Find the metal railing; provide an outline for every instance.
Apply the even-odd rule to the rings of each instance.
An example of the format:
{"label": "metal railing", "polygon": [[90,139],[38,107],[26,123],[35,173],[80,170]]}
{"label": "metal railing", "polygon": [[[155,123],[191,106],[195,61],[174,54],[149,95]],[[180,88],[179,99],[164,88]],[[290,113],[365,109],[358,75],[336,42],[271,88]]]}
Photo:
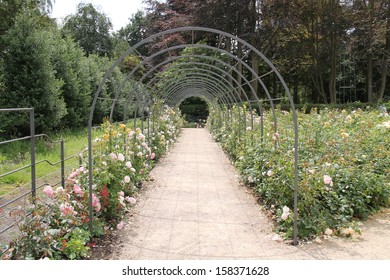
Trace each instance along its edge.
{"label": "metal railing", "polygon": [[[65,157],[65,144],[63,139],[55,141],[45,134],[35,134],[35,125],[34,108],[13,108],[11,109],[0,109],[0,114],[12,112],[28,112],[29,114],[30,135],[14,139],[1,141],[0,146],[12,143],[29,140],[30,142],[30,164],[8,171],[3,174],[0,174],[0,179],[30,168],[30,182],[25,185],[26,186],[30,185],[30,189],[26,191],[24,187],[16,193],[11,195],[11,197],[0,199],[0,240],[5,239],[9,239],[9,237],[1,238],[4,235],[12,229],[16,225],[18,221],[10,221],[10,215],[6,215],[6,208],[9,214],[15,209],[26,203],[26,201],[22,202],[23,198],[24,200],[31,194],[31,202],[34,203],[37,195],[37,190],[47,185],[55,186],[60,185],[65,188],[66,168],[65,163],[78,157],[78,154]],[[36,140],[40,138],[45,139],[51,143],[60,145],[60,160],[54,162],[44,159],[37,161],[36,158]],[[49,174],[39,178],[37,178],[36,170],[37,166],[42,164],[47,164],[51,166],[59,166],[59,168]],[[47,182],[51,179],[46,177],[52,176],[60,170],[60,175],[54,176],[55,180],[49,183]],[[81,164],[79,158],[78,165]]]}

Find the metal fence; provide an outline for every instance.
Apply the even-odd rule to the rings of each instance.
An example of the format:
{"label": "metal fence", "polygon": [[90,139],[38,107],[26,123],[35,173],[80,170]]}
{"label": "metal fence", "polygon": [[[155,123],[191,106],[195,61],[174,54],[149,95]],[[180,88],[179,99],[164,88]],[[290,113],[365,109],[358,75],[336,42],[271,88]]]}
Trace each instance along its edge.
{"label": "metal fence", "polygon": [[[9,109],[0,109],[0,114],[16,112],[27,112],[30,129],[30,135],[24,137],[2,141],[0,143],[0,148],[8,144],[25,141],[29,141],[30,151],[30,160],[28,164],[6,172],[0,175],[0,188],[8,176],[30,169],[30,181],[22,186],[12,186],[13,191],[8,192],[0,197],[0,245],[4,245],[13,239],[17,235],[18,231],[14,226],[18,223],[12,215],[13,212],[34,202],[37,196],[37,190],[47,185],[55,186],[60,185],[65,188],[65,175],[67,170],[80,164],[80,160],[76,161],[78,154],[65,157],[65,143],[63,139],[57,141],[51,140],[47,134],[35,134],[35,125],[34,108],[11,108]],[[55,162],[51,162],[46,159],[37,160],[36,144],[37,139],[43,139],[52,144],[59,146],[59,160]],[[37,165],[47,164],[58,168],[44,176],[37,178],[37,173],[36,171]]]}

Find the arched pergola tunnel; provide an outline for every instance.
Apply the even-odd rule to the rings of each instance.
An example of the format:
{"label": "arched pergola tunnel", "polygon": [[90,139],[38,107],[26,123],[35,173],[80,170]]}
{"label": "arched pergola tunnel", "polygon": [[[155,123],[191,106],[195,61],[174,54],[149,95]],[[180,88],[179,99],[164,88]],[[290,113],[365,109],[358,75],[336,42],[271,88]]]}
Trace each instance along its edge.
{"label": "arched pergola tunnel", "polygon": [[[251,141],[268,141],[264,136],[264,103],[267,103],[273,119],[273,129],[274,133],[278,132],[278,124],[274,100],[286,100],[290,106],[292,115],[291,129],[294,133],[294,181],[289,184],[293,186],[292,194],[294,198],[294,244],[297,244],[298,200],[298,126],[296,112],[291,94],[282,76],[271,62],[257,49],[245,41],[231,34],[218,30],[202,27],[182,27],[157,33],[141,41],[123,53],[105,74],[94,96],[89,118],[88,154],[89,164],[89,201],[92,206],[93,166],[92,129],[95,108],[100,99],[108,100],[100,96],[103,88],[116,67],[120,66],[127,55],[139,56],[140,62],[126,76],[116,91],[113,97],[108,99],[111,103],[110,121],[112,122],[116,111],[123,110],[122,114],[124,122],[128,121],[130,106],[133,111],[134,127],[137,117],[147,118],[147,131],[148,139],[153,128],[153,118],[159,115],[159,105],[179,106],[182,101],[190,97],[200,97],[207,101],[209,107],[218,112],[220,125],[225,121],[236,120],[239,124],[237,134],[248,127],[248,121],[252,130],[259,130],[261,137]],[[147,47],[156,42],[165,42],[164,47],[146,57],[141,56],[138,50]],[[194,43],[196,37],[212,37],[217,44],[209,45],[202,43]],[[170,36],[185,38],[186,42],[171,43],[167,47],[166,38]],[[254,114],[257,110],[260,120],[258,128],[254,124]],[[234,115],[230,110],[234,105],[238,114]],[[92,228],[92,207],[90,207],[90,225]],[[258,61],[253,68],[250,59]],[[251,119],[247,120],[247,107]],[[278,148],[276,139],[274,148]],[[277,91],[274,85],[279,85]],[[152,118],[152,127],[149,126]],[[227,51],[227,46],[232,46]],[[270,90],[271,83],[274,87]]]}

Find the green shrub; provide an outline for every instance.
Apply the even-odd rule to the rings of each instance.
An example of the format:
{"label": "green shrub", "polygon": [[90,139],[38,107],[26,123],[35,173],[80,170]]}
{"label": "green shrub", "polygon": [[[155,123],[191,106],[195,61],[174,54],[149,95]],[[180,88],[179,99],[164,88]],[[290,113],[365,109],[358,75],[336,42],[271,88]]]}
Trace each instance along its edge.
{"label": "green shrub", "polygon": [[[389,205],[390,186],[389,182],[390,150],[390,139],[389,134],[390,118],[386,112],[374,110],[363,111],[359,109],[350,111],[322,109],[318,114],[318,109],[314,108],[309,114],[298,113],[299,123],[299,162],[298,235],[303,238],[310,237],[323,233],[329,228],[338,233],[357,219],[364,219],[381,207]],[[238,118],[227,120],[220,126],[214,121],[210,128],[214,136],[229,155],[240,173],[244,182],[255,188],[261,200],[276,216],[277,229],[287,238],[292,237],[292,220],[290,214],[281,219],[283,206],[293,210],[294,156],[292,114],[285,111],[277,110],[278,132],[274,132],[272,115],[269,111],[264,112],[264,136],[262,141],[259,129],[239,129],[240,123]],[[219,112],[213,111],[209,118],[217,118]],[[232,116],[238,116],[235,112],[238,108],[232,108]],[[278,146],[275,150],[275,140]]]}

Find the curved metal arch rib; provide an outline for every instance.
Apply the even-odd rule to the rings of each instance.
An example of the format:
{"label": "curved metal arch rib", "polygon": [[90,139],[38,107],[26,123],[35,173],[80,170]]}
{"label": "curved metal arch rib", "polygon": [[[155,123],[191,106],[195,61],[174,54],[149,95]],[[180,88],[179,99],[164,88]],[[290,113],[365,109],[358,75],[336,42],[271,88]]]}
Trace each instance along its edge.
{"label": "curved metal arch rib", "polygon": [[[93,98],[88,123],[88,143],[89,175],[89,188],[90,220],[90,226],[92,231],[92,195],[93,175],[92,138],[92,130],[93,116],[97,101],[104,85],[116,66],[129,54],[135,51],[139,47],[151,42],[156,39],[164,36],[170,34],[189,31],[193,32],[197,31],[202,32],[206,32],[222,36],[230,40],[234,40],[246,47],[249,51],[254,53],[266,64],[270,67],[271,71],[267,73],[274,73],[281,84],[289,100],[293,118],[294,134],[295,134],[294,141],[294,208],[294,244],[297,244],[297,222],[298,216],[297,212],[298,190],[298,123],[295,108],[291,94],[283,78],[274,65],[257,49],[247,42],[231,34],[218,30],[210,28],[188,26],[164,31],[153,35],[141,41],[123,53],[110,68],[105,74]],[[274,113],[275,131],[277,130],[276,117],[274,110],[273,100],[267,88],[257,73],[240,58],[238,58],[239,63],[248,69],[248,70],[257,80],[265,91],[273,112]],[[225,53],[231,58],[237,61],[237,57],[229,53]],[[179,95],[174,100],[180,100]],[[205,45],[194,45],[197,47]],[[218,49],[220,52],[224,52],[222,50]],[[260,102],[256,96],[257,101]],[[212,48],[208,46],[206,48]]]}

